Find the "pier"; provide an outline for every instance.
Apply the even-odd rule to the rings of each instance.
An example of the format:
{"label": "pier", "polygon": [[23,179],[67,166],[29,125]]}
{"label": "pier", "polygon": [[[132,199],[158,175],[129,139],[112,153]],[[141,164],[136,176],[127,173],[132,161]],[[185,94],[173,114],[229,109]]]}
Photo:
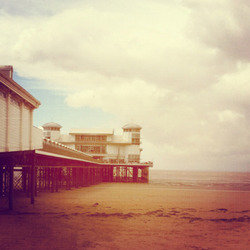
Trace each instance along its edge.
{"label": "pier", "polygon": [[7,208],[11,210],[14,208],[14,196],[18,196],[19,193],[23,193],[30,198],[30,203],[34,205],[36,196],[42,191],[57,192],[61,189],[69,190],[73,188],[79,188],[97,184],[103,182],[124,182],[147,183],[149,179],[148,169],[152,166],[152,163],[140,163],[140,134],[141,126],[134,124],[126,124],[123,128],[123,136],[118,136],[114,134],[114,130],[104,131],[85,131],[81,129],[73,130],[67,135],[60,134],[61,125],[53,122],[47,123],[43,125],[43,130],[33,126],[33,111],[39,107],[41,103],[27,91],[13,80],[13,68],[10,64],[5,66],[0,66],[0,115],[1,119],[0,140],[0,209]]}
{"label": "pier", "polygon": [[61,155],[40,150],[34,150],[7,152],[0,152],[0,203],[4,204],[6,208],[12,210],[14,207],[14,196],[19,194],[20,192],[25,193],[30,200],[30,204],[34,204],[38,193],[46,191],[49,192],[57,192],[62,189],[67,190],[74,188],[80,188],[104,182],[120,182],[147,183],[149,179],[149,172],[150,163],[117,164],[109,164],[101,162],[92,158],[88,159],[83,155],[74,150],[71,151],[67,149],[68,156],[67,154]]}

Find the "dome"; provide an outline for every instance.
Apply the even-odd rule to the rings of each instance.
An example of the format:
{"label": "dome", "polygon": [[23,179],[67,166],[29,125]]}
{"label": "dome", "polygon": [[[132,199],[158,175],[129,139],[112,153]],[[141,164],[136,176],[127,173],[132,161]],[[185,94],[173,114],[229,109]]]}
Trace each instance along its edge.
{"label": "dome", "polygon": [[46,128],[52,128],[50,127],[54,128],[58,128],[58,129],[62,128],[62,126],[58,124],[53,122],[50,122],[45,124],[41,127]]}
{"label": "dome", "polygon": [[142,129],[142,127],[136,124],[135,124],[129,123],[131,124],[127,124],[122,127],[124,129]]}

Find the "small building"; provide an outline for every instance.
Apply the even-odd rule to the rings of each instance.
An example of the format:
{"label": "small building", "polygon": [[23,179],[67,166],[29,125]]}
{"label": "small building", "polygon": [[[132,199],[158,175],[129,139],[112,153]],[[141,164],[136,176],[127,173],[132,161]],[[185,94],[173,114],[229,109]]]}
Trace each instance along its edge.
{"label": "small building", "polygon": [[[33,110],[39,107],[40,102],[36,99],[28,92],[13,80],[13,66],[0,66],[0,134],[0,152],[30,150],[37,146],[42,148],[42,142],[41,131],[37,128],[33,127]],[[34,136],[35,133],[40,133],[40,136]],[[34,140],[39,137],[38,141]]]}
{"label": "small building", "polygon": [[123,131],[122,135],[116,135],[113,129],[71,129],[68,135],[60,133],[61,125],[51,122],[43,125],[44,133],[44,137],[61,143],[79,151],[81,151],[92,156],[93,158],[101,160],[108,163],[140,163],[140,154],[142,150],[140,147],[141,142],[140,138],[141,138],[140,134],[142,127],[136,124],[127,124],[122,127]]}

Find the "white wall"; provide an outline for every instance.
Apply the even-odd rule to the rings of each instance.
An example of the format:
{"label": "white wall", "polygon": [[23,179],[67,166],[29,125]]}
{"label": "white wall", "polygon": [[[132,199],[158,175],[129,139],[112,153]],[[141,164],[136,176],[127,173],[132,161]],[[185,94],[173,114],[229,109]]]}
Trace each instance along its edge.
{"label": "white wall", "polygon": [[20,104],[13,99],[11,97],[9,104],[9,132],[9,150],[12,151],[16,151],[20,150],[20,149],[21,143],[20,145],[21,139],[21,130],[20,132],[21,126],[21,113]]}
{"label": "white wall", "polygon": [[117,155],[118,153],[118,147],[115,145],[107,145],[106,151],[107,149],[107,154],[113,154]]}
{"label": "white wall", "polygon": [[24,105],[22,111],[22,150],[29,150],[31,149],[30,144],[30,128],[31,128],[30,124],[31,120],[31,116],[29,107],[28,107]]}
{"label": "white wall", "polygon": [[132,132],[124,132],[124,130],[122,135],[124,140],[128,141],[129,142],[133,141],[132,140]]}
{"label": "white wall", "polygon": [[33,130],[32,141],[33,149],[42,149],[43,147],[43,130],[38,128],[34,126],[33,125]]}
{"label": "white wall", "polygon": [[50,131],[51,133],[51,138],[50,139],[54,141],[59,141],[61,136],[60,131]]}
{"label": "white wall", "polygon": [[2,152],[6,150],[6,124],[7,114],[6,101],[6,97],[4,93],[0,92],[0,152]]}

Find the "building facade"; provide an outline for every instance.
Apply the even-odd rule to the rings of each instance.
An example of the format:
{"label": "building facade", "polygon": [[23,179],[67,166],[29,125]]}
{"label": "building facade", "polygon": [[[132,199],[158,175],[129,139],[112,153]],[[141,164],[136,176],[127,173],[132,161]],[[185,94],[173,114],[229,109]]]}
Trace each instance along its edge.
{"label": "building facade", "polygon": [[[34,134],[41,133],[41,131],[33,126],[33,110],[39,107],[40,102],[37,100],[28,92],[19,85],[12,79],[13,73],[13,66],[0,66],[0,134],[0,152],[11,151],[30,150],[37,146],[42,148],[42,136],[38,137]],[[35,138],[40,138],[40,140],[36,142]]]}
{"label": "building facade", "polygon": [[141,142],[140,138],[141,138],[140,134],[142,129],[139,125],[133,124],[127,124],[122,127],[123,131],[122,135],[118,135],[114,134],[114,130],[80,129],[71,129],[68,135],[62,134],[60,133],[61,125],[51,122],[53,123],[47,123],[43,125],[44,133],[44,137],[61,143],[79,151],[83,152],[90,155],[96,159],[104,160],[104,162],[115,163],[140,163],[140,155],[142,150],[140,147]]}

